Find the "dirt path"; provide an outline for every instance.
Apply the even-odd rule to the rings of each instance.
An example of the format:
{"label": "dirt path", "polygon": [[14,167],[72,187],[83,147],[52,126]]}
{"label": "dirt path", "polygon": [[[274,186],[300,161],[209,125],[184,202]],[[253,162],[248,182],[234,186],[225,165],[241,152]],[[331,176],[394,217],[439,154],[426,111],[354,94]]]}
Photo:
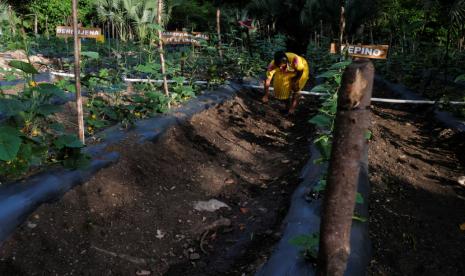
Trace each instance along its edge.
{"label": "dirt path", "polygon": [[[305,103],[294,121],[280,115],[277,106],[264,106],[253,96],[242,94],[236,99],[193,117],[191,121],[168,131],[158,142],[139,145],[127,140],[113,149],[122,153],[121,160],[115,165],[101,171],[87,183],[69,192],[58,202],[40,207],[0,249],[0,275],[221,275],[227,274],[237,275],[255,270],[256,266],[262,263],[279,237],[279,226],[287,210],[290,195],[298,183],[298,175],[308,157],[308,139],[312,131],[307,121],[311,114]],[[215,212],[198,211],[193,208],[193,202],[215,198],[231,206]]]}
{"label": "dirt path", "polygon": [[[431,112],[427,107],[419,108],[404,106],[398,109],[386,106],[374,108],[373,140],[370,145],[369,152],[370,179],[372,187],[370,202],[370,228],[374,254],[368,275],[465,275],[465,232],[460,230],[459,225],[465,222],[465,187],[461,187],[457,181],[458,177],[465,175],[464,162],[465,154],[464,147],[465,139],[433,123]],[[383,96],[383,91],[378,91],[378,96]]]}

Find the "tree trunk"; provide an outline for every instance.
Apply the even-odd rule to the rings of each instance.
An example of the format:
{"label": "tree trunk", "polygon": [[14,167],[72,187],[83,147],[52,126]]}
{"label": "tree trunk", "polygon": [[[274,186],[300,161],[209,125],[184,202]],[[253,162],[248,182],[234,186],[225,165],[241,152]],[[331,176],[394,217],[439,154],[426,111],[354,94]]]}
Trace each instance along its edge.
{"label": "tree trunk", "polygon": [[372,45],[374,45],[374,40],[373,33],[374,23],[371,23],[370,26],[370,40]]}
{"label": "tree trunk", "polygon": [[446,84],[448,72],[449,51],[450,45],[450,38],[452,26],[451,28],[450,26],[447,32],[446,41],[446,47],[444,61],[444,81]]}
{"label": "tree trunk", "polygon": [[221,43],[221,12],[220,7],[217,7],[216,15],[216,19],[218,42],[218,49],[220,57],[221,60],[223,57],[223,53]]}
{"label": "tree trunk", "polygon": [[48,41],[50,38],[49,28],[48,23],[48,16],[46,16],[45,20],[46,28],[45,26],[46,30],[46,35]]}
{"label": "tree trunk", "polygon": [[345,13],[345,1],[341,1],[340,19],[340,35],[339,39],[340,45],[341,47],[344,43],[343,42],[345,28],[346,24]]}
{"label": "tree trunk", "polygon": [[[159,28],[158,33],[160,58],[162,75],[163,75],[163,83],[164,93],[167,98],[170,99],[170,97],[168,87],[165,64],[164,54],[162,36],[162,32]],[[157,23],[160,27],[162,24],[162,18],[163,0],[158,0],[157,17]],[[170,108],[170,103],[168,100],[168,108]]]}
{"label": "tree trunk", "polygon": [[38,19],[37,14],[34,14],[34,31],[36,37],[38,34]]}
{"label": "tree trunk", "polygon": [[328,170],[328,180],[323,202],[320,230],[320,239],[319,262],[317,275],[324,276],[343,276],[345,271],[350,252],[350,233],[356,200],[356,196],[360,171],[360,162],[366,149],[366,140],[364,136],[370,124],[370,105],[374,74],[374,65],[367,59],[360,59],[353,62],[344,72],[342,86],[338,94],[338,108],[335,121],[334,139],[332,145],[331,157]]}
{"label": "tree trunk", "polygon": [[74,43],[74,63],[75,61],[74,68],[75,77],[76,97],[76,102],[78,117],[78,136],[80,140],[83,144],[85,143],[84,128],[83,111],[81,94],[80,71],[80,39],[78,35],[78,0],[72,0],[73,29]]}
{"label": "tree trunk", "polygon": [[14,37],[16,34],[16,27],[15,27],[16,25],[14,21],[13,15],[13,11],[11,5],[8,6],[9,16],[8,15],[10,23],[11,29],[11,31]]}

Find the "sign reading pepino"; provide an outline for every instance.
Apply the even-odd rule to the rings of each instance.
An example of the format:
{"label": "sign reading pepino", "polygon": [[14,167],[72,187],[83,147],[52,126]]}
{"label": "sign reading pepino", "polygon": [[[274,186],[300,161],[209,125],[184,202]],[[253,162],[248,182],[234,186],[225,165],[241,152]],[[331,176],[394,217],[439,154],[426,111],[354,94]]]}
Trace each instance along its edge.
{"label": "sign reading pepino", "polygon": [[[389,46],[387,45],[341,45],[341,52],[347,51],[347,55],[354,57],[360,57],[372,59],[387,59]],[[336,53],[336,43],[332,43],[330,51],[332,53]]]}
{"label": "sign reading pepino", "polygon": [[350,56],[359,57],[363,57],[373,59],[386,59],[388,54],[388,50],[389,46],[387,45],[350,45],[346,46],[342,46],[343,50],[347,47],[347,51]]}
{"label": "sign reading pepino", "polygon": [[[79,28],[78,31],[78,36],[82,38],[95,38],[95,39],[99,38],[102,34],[102,32],[100,28]],[[68,26],[57,26],[56,29],[56,35],[60,37],[72,37],[74,33],[73,28],[74,27]]]}

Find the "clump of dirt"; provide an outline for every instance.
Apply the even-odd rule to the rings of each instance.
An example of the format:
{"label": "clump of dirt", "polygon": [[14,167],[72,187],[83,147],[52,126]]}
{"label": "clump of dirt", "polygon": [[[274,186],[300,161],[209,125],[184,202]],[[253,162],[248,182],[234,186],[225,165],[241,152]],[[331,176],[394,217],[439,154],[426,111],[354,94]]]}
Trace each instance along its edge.
{"label": "clump of dirt", "polygon": [[[0,249],[0,275],[21,275],[53,274],[62,275],[81,274],[98,275],[207,275],[232,274],[239,275],[253,271],[262,263],[279,237],[279,227],[288,207],[290,195],[299,182],[298,175],[308,157],[308,139],[312,131],[308,122],[310,105],[303,103],[300,111],[293,120],[280,115],[278,104],[262,105],[257,96],[250,92],[195,116],[189,122],[171,129],[156,143],[136,144],[137,139],[129,139],[111,148],[122,154],[118,163],[97,173],[91,180],[69,192],[58,202],[41,206]],[[196,201],[204,201],[215,198],[231,207],[212,212],[194,210],[193,206]]]}
{"label": "clump of dirt", "polygon": [[[373,138],[369,148],[370,179],[372,186],[370,202],[370,231],[374,251],[373,259],[368,271],[368,275],[465,275],[465,233],[459,227],[465,220],[465,188],[459,185],[457,179],[465,174],[465,164],[463,159],[465,155],[464,136],[442,128],[433,122],[430,107],[398,106],[390,106],[373,108],[374,115]],[[377,96],[383,96],[389,92],[377,90]]]}

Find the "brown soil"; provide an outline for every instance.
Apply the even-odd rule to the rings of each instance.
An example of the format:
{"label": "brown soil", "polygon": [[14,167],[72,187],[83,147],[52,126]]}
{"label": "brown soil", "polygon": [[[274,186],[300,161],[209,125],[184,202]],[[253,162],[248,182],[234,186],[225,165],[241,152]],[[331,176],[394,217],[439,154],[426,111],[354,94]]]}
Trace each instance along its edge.
{"label": "brown soil", "polygon": [[[236,99],[195,116],[188,123],[170,130],[156,143],[137,145],[130,139],[112,148],[123,154],[119,163],[98,173],[92,180],[68,193],[58,202],[40,207],[0,249],[0,275],[161,275],[251,275],[265,261],[280,236],[280,225],[289,203],[291,193],[298,183],[298,173],[307,157],[307,145],[311,130],[306,121],[314,110],[308,110],[309,103],[304,104],[293,122],[280,115],[275,104],[270,107],[259,104],[254,96],[241,95]],[[434,124],[428,108],[373,106],[373,136],[369,152],[371,186],[369,227],[373,248],[373,259],[368,270],[368,275],[465,275],[465,233],[458,228],[465,220],[465,188],[457,184],[457,178],[465,174],[465,137]],[[211,213],[194,211],[193,206],[195,200],[219,199],[232,207]],[[375,96],[386,96],[386,92],[378,88]]]}
{"label": "brown soil", "polygon": [[[252,272],[263,262],[280,235],[279,229],[293,190],[299,182],[298,175],[308,157],[308,140],[312,128],[306,122],[310,115],[307,107],[312,105],[303,103],[295,119],[291,120],[280,115],[278,105],[264,106],[253,96],[243,94],[233,100],[195,116],[189,122],[171,129],[156,143],[135,144],[131,138],[112,148],[123,155],[118,163],[97,173],[91,180],[69,192],[58,202],[40,206],[0,249],[0,275],[221,275],[225,274],[238,275]],[[217,199],[229,205],[231,209],[223,208],[215,212],[196,211],[193,207],[194,201]]]}
{"label": "brown soil", "polygon": [[[374,255],[369,271],[369,275],[465,275],[465,232],[460,230],[459,225],[465,222],[465,187],[460,186],[457,181],[458,177],[465,175],[464,163],[465,151],[465,138],[433,123],[432,112],[426,107],[403,106],[399,107],[374,107],[373,140],[369,149],[370,180],[372,187],[370,202],[370,229]],[[381,90],[378,96],[384,96]]]}

